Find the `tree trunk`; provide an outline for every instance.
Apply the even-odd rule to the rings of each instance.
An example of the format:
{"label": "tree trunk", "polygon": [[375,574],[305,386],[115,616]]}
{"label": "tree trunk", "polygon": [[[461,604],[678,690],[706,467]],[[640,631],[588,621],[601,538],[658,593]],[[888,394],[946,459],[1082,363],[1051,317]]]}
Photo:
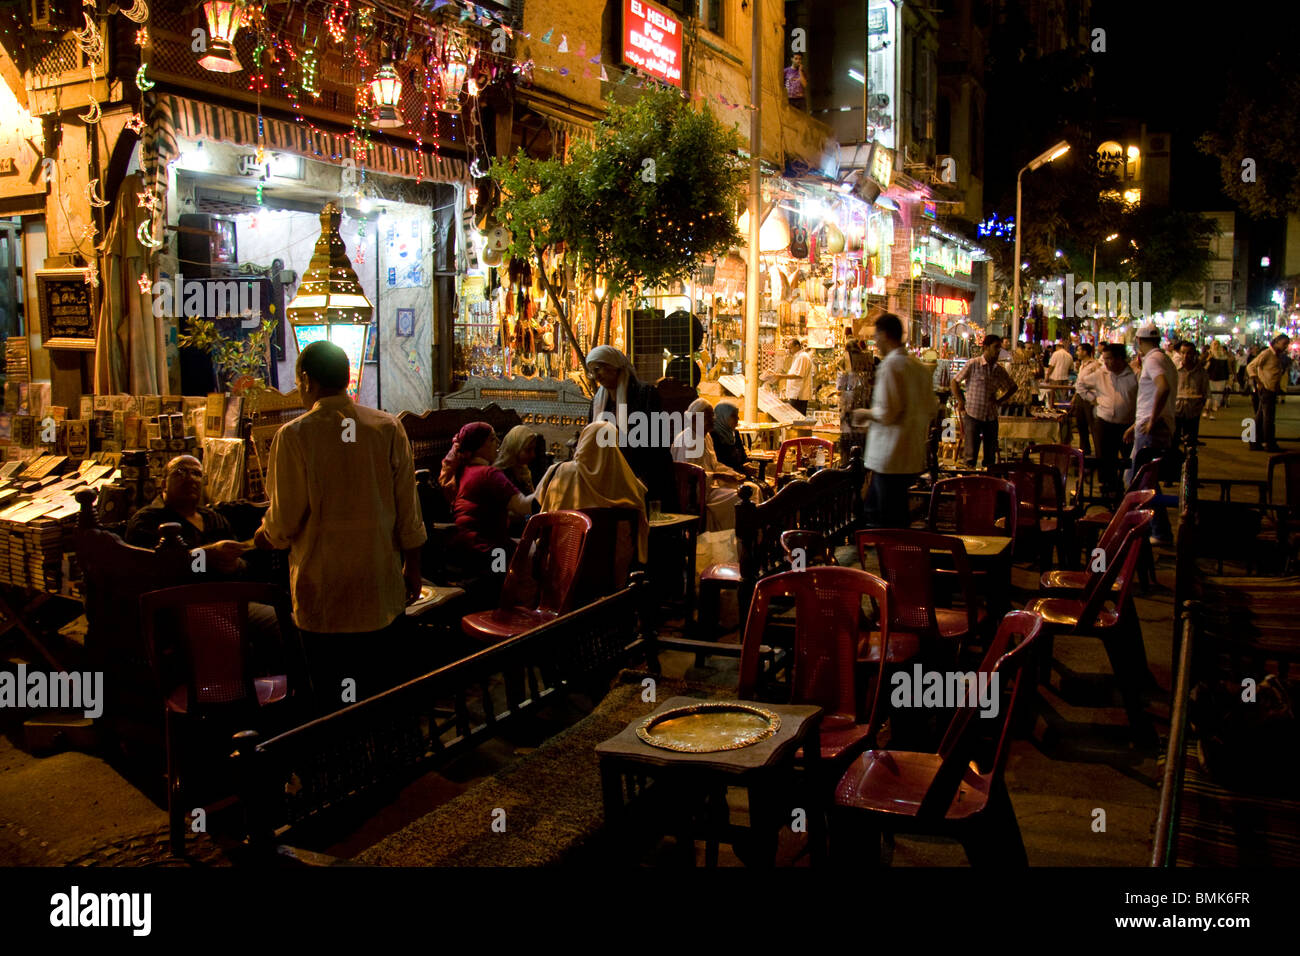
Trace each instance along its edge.
{"label": "tree trunk", "polygon": [[579,366],[585,368],[585,357],[578,351],[577,338],[572,329],[563,301],[551,285],[545,266],[544,256],[539,252],[538,261],[543,289],[555,306],[557,318],[565,334],[566,339],[577,358]]}

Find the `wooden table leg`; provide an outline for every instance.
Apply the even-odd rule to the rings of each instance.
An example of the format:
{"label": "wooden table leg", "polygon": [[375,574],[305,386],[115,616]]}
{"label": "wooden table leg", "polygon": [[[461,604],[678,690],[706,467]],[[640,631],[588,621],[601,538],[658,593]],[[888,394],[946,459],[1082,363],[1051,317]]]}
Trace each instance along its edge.
{"label": "wooden table leg", "polygon": [[45,645],[41,638],[27,623],[25,617],[43,605],[52,597],[48,593],[41,592],[20,611],[16,612],[4,597],[0,595],[0,637],[16,627],[22,632],[29,642],[56,671],[65,671],[65,667]]}

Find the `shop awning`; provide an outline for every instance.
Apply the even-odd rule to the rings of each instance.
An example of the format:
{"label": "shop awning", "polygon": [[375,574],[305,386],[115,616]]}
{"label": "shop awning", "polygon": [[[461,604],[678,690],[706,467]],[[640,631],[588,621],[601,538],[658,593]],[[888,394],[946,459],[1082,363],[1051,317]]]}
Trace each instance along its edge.
{"label": "shop awning", "polygon": [[[260,120],[263,131],[263,143],[268,150],[289,152],[319,161],[341,166],[349,159],[371,171],[398,177],[448,183],[468,181],[468,166],[463,160],[422,153],[410,148],[372,143],[369,150],[355,149],[352,138],[293,123],[264,117]],[[210,140],[255,148],[258,144],[259,118],[254,114],[176,96],[161,97],[166,115],[173,120],[172,135],[194,140]]]}

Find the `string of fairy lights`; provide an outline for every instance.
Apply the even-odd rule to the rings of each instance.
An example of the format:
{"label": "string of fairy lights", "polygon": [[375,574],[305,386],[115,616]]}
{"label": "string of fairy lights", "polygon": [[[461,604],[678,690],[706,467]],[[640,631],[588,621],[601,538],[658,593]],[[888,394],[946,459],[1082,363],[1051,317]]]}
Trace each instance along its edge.
{"label": "string of fairy lights", "polygon": [[[444,134],[472,154],[470,196],[487,172],[486,156],[480,159],[479,100],[486,89],[501,81],[524,89],[534,84],[536,71],[589,79],[638,89],[662,83],[632,68],[603,62],[599,50],[591,56],[583,39],[571,50],[567,35],[551,26],[539,36],[510,26],[508,12],[461,0],[419,0],[404,18],[384,7],[344,0],[313,0],[287,5],[272,24],[273,4],[240,0],[208,0],[199,7],[208,32],[198,65],[217,73],[247,72],[248,91],[255,94],[257,121],[256,163],[265,162],[264,94],[287,101],[296,121],[311,130],[311,143],[337,143],[303,114],[303,106],[322,97],[321,63],[328,55],[365,79],[356,87],[356,107],[350,133],[345,138],[356,161],[352,183],[359,197],[367,187],[367,158],[376,147],[371,133],[403,127],[415,138],[417,155],[438,157]],[[135,25],[134,41],[141,54],[134,85],[143,94],[155,88],[150,69],[154,38],[148,0],[134,0],[128,9],[114,4],[101,14],[99,0],[82,0],[82,26],[73,32],[92,80],[89,107],[78,117],[89,126],[98,123],[102,115],[92,82],[105,74],[107,22],[116,12]],[[156,170],[144,169],[146,188],[137,198],[149,215],[137,228],[136,236],[151,258],[161,246],[162,197],[155,194]],[[568,67],[511,56],[511,46],[528,39],[548,48],[548,59],[567,57]],[[11,8],[0,23],[8,48],[23,57],[26,52],[17,12]],[[99,231],[92,222],[74,244],[89,264],[85,272],[87,283],[99,284],[94,254],[87,255],[80,241],[94,243]],[[731,110],[749,110],[751,106],[697,90],[682,97]],[[240,30],[250,31],[255,40],[250,64],[240,64],[233,44]],[[87,199],[96,211],[109,204],[99,195],[100,177],[92,177],[86,188]],[[419,91],[419,116],[403,106],[402,90],[407,82]],[[138,135],[144,133],[145,119],[136,113],[125,126]],[[424,159],[415,165],[417,182],[424,179]],[[262,182],[258,180],[257,201],[262,202]]]}

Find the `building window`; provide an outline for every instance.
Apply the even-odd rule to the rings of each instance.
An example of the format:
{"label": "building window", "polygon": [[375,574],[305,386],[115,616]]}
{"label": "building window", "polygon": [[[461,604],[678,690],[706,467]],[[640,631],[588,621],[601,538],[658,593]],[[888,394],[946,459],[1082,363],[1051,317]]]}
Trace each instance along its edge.
{"label": "building window", "polygon": [[664,7],[684,18],[693,16],[698,18],[703,27],[713,33],[722,36],[724,31],[724,20],[723,11],[725,0],[655,0]]}
{"label": "building window", "polygon": [[719,36],[724,36],[724,20],[723,16],[724,6],[724,0],[700,0],[700,18],[706,29]]}

